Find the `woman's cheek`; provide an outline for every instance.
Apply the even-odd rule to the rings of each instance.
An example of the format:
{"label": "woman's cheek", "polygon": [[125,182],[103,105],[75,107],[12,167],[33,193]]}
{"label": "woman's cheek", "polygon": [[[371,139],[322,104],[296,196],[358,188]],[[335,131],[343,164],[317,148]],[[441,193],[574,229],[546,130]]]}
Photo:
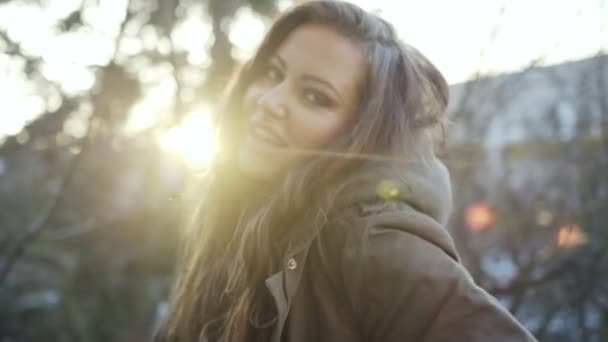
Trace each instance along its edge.
{"label": "woman's cheek", "polygon": [[318,149],[327,145],[333,138],[336,124],[331,115],[325,115],[326,113],[313,112],[307,111],[304,115],[300,115],[292,121],[290,132],[291,138],[294,145],[301,148],[314,149]]}

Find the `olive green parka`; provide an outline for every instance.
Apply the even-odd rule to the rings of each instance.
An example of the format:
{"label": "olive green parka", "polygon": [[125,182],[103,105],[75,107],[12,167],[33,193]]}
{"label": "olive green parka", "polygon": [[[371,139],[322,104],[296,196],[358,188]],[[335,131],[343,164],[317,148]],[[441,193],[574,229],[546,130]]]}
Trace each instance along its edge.
{"label": "olive green parka", "polygon": [[307,227],[311,223],[305,219],[294,223],[294,230],[300,234],[282,262],[282,270],[266,279],[265,284],[274,299],[278,318],[272,329],[272,341],[302,342],[341,341],[401,341],[440,342],[455,341],[480,342],[535,341],[534,337],[490,295],[477,285],[461,263],[452,239],[445,229],[452,206],[451,186],[447,169],[440,161],[434,159],[398,168],[385,165],[368,166],[350,185],[338,201],[337,208],[343,208],[329,215],[329,223],[323,227]]}

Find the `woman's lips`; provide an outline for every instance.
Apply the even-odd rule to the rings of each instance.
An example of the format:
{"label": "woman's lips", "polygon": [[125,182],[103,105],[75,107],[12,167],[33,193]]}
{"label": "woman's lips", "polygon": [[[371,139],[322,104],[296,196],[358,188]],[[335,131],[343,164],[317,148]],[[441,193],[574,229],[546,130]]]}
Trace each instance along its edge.
{"label": "woman's lips", "polygon": [[249,131],[250,135],[255,139],[275,147],[284,147],[288,144],[279,136],[270,130],[262,126],[252,125]]}

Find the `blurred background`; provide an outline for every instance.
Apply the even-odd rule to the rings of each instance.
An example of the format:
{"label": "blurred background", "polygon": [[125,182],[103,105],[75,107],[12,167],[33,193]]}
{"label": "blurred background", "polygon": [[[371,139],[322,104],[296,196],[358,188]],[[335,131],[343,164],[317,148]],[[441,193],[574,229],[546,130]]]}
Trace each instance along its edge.
{"label": "blurred background", "polygon": [[[208,117],[234,67],[251,55],[272,18],[297,0],[0,0],[0,341],[146,341],[163,311],[187,198],[184,191],[199,176],[210,156],[217,151]],[[451,126],[447,148],[442,155],[452,174],[455,211],[448,227],[454,237],[464,261],[478,283],[493,294],[541,341],[608,341],[608,45],[608,8],[605,1],[495,0],[439,1],[352,1],[394,23],[403,40],[422,50],[439,68],[451,83]]]}

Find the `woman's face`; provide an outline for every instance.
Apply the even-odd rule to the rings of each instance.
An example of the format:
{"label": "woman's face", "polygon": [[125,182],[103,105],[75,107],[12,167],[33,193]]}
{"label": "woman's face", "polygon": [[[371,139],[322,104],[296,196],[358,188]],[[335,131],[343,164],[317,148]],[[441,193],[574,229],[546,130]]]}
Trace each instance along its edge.
{"label": "woman's face", "polygon": [[358,103],[358,89],[364,73],[364,62],[361,49],[347,39],[326,26],[315,24],[305,24],[295,29],[270,57],[263,72],[246,90],[244,101],[245,116],[248,118],[245,138],[239,152],[239,167],[247,176],[264,181],[271,181],[282,174],[305,156],[292,152],[299,149],[314,150],[322,149],[344,129],[354,117]]}

